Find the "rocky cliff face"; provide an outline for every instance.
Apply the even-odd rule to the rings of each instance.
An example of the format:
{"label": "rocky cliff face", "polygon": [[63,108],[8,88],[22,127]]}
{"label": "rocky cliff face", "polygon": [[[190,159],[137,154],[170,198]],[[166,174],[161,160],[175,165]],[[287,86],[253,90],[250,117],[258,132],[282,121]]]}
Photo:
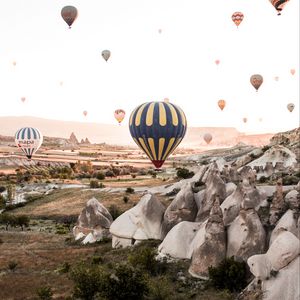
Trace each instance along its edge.
{"label": "rocky cliff face", "polygon": [[69,141],[73,144],[79,144],[79,142],[75,134],[74,133],[73,131],[70,136]]}

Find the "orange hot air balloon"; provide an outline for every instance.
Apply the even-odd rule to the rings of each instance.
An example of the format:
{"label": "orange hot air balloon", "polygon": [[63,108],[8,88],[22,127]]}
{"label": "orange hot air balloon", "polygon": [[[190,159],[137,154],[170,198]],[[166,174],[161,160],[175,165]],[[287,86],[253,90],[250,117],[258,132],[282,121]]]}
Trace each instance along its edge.
{"label": "orange hot air balloon", "polygon": [[247,118],[245,116],[243,119],[244,124],[245,123],[247,122]]}
{"label": "orange hot air balloon", "polygon": [[295,73],[295,69],[291,69],[290,72],[293,76]]}
{"label": "orange hot air balloon", "polygon": [[279,16],[280,14],[281,16],[281,12],[284,7],[289,0],[269,0],[270,2],[274,7],[277,11]]}
{"label": "orange hot air balloon", "polygon": [[118,121],[119,125],[121,125],[121,123],[123,120],[125,116],[125,111],[122,109],[117,109],[116,111],[115,109],[114,116],[117,121]]}
{"label": "orange hot air balloon", "polygon": [[237,27],[239,26],[242,21],[243,21],[244,17],[243,13],[239,12],[234,12],[236,13],[233,13],[232,17],[232,21],[234,22]]}
{"label": "orange hot air balloon", "polygon": [[219,100],[218,103],[219,108],[222,110],[223,110],[226,104],[226,101],[224,100]]}
{"label": "orange hot air balloon", "polygon": [[220,61],[221,60],[215,60],[215,64],[218,65],[219,65]]}
{"label": "orange hot air balloon", "polygon": [[61,11],[61,15],[63,19],[69,26],[70,29],[71,27],[71,26],[76,19],[78,15],[78,12],[76,7],[72,6],[64,6]]}
{"label": "orange hot air balloon", "polygon": [[85,110],[84,112],[83,110],[83,115],[86,116],[87,116],[88,112]]}
{"label": "orange hot air balloon", "polygon": [[263,82],[263,78],[262,76],[258,74],[255,74],[250,77],[250,81],[253,86],[256,90],[257,92],[259,88]]}
{"label": "orange hot air balloon", "polygon": [[209,133],[205,133],[203,137],[203,138],[208,145],[210,143],[212,139],[212,135]]}
{"label": "orange hot air balloon", "polygon": [[21,97],[21,101],[24,103],[26,99],[25,97]]}

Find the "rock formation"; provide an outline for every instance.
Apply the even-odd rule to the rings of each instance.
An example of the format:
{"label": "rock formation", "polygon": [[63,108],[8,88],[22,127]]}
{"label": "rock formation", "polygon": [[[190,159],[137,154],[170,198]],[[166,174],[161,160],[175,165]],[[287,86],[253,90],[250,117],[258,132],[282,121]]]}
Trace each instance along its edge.
{"label": "rock formation", "polygon": [[69,139],[70,143],[75,145],[79,144],[78,140],[74,133],[75,132],[72,132]]}

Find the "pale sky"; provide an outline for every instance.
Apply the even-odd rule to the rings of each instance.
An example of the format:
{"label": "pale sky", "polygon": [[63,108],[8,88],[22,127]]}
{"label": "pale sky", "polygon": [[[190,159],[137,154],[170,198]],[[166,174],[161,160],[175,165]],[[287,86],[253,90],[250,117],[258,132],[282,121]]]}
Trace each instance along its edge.
{"label": "pale sky", "polygon": [[[72,1],[56,0],[1,0],[0,11],[1,40],[0,49],[0,99],[1,103],[0,116],[22,116],[26,115],[51,119],[116,124],[113,114],[115,109],[121,108],[128,112],[123,123],[127,126],[130,113],[137,105],[149,101],[158,101],[168,98],[184,110],[189,126],[205,127],[212,126],[230,126],[247,133],[274,132],[292,129],[299,126],[299,0],[288,1],[280,17],[268,0],[126,0],[76,0]],[[78,17],[70,30],[61,17],[61,8],[66,5],[72,5],[78,8]],[[250,75],[259,73],[265,80],[257,93],[250,83]],[[232,21],[231,16],[236,10],[244,13],[244,19],[238,29]],[[111,50],[111,57],[106,63],[100,53],[106,49]],[[217,105],[219,99],[225,99],[227,104],[222,113]],[[291,114],[286,107],[289,102],[295,103],[295,109]],[[89,111],[86,118],[81,113],[85,110]],[[289,72],[293,67],[296,71],[294,76]],[[243,117],[249,118],[245,125],[242,121]],[[214,64],[216,59],[221,60],[219,65]],[[23,104],[21,96],[27,97]],[[279,77],[279,81],[274,80],[275,75]]]}

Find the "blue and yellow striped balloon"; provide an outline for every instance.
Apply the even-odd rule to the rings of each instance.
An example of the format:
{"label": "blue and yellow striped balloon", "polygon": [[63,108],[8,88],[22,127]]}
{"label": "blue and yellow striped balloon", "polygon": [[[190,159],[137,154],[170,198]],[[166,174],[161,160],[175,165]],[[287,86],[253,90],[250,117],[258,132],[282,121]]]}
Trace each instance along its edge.
{"label": "blue and yellow striped balloon", "polygon": [[15,135],[15,142],[18,148],[20,148],[25,154],[28,158],[29,159],[31,159],[32,155],[38,150],[41,145],[43,141],[43,136],[38,129],[30,127],[25,127],[18,130]]}
{"label": "blue and yellow striped balloon", "polygon": [[132,137],[136,144],[142,149],[152,162],[156,168],[160,168],[169,155],[173,152],[183,139],[185,135],[187,127],[187,121],[184,112],[179,107],[174,105],[174,104],[162,101],[163,102],[149,102],[142,104],[133,110],[130,117],[129,124],[129,129]]}

